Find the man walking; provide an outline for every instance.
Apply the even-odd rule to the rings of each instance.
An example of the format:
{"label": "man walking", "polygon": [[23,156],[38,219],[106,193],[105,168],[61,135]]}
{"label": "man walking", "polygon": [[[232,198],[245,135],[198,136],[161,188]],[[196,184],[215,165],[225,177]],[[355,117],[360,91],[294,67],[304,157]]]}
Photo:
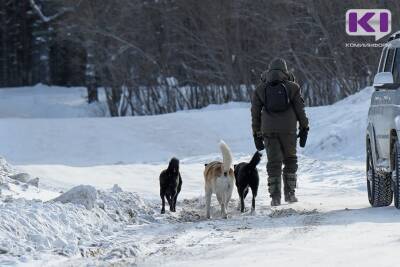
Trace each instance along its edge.
{"label": "man walking", "polygon": [[[252,117],[252,127],[255,145],[258,151],[266,149],[268,161],[267,166],[269,194],[272,199],[271,206],[277,206],[281,204],[281,180],[283,180],[285,201],[291,203],[298,201],[295,195],[295,191],[297,179],[296,173],[298,168],[296,151],[297,135],[297,122],[299,122],[299,128],[300,146],[304,147],[309,129],[308,122],[299,85],[294,82],[293,76],[288,70],[285,60],[279,58],[272,61],[267,71],[262,74],[261,81],[254,92],[252,99],[251,113]],[[284,166],[282,174],[282,164]]]}

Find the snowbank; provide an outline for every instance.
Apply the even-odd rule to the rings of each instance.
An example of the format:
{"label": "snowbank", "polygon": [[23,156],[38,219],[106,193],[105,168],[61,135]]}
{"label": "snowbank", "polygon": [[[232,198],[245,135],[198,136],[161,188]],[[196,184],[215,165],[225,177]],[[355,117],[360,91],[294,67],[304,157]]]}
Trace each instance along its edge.
{"label": "snowbank", "polygon": [[[156,212],[154,205],[147,203],[134,193],[124,191],[117,185],[107,191],[97,191],[93,186],[77,186],[62,194],[45,190],[39,187],[29,185],[32,177],[26,173],[19,173],[1,157],[0,160],[0,186],[2,190],[0,194],[0,264],[15,264],[19,261],[25,262],[34,259],[38,259],[39,255],[48,254],[69,256],[80,255],[84,257],[95,255],[100,258],[111,259],[119,255],[128,253],[127,257],[135,257],[137,247],[133,241],[128,251],[126,247],[115,247],[111,238],[115,233],[120,231],[129,225],[153,222],[157,220],[155,216]],[[51,201],[45,201],[48,197],[60,195]],[[28,190],[34,188],[33,192]]]}
{"label": "snowbank", "polygon": [[107,257],[107,253],[111,253],[113,242],[110,238],[114,233],[122,231],[126,227],[133,224],[155,222],[156,211],[153,206],[145,202],[134,193],[128,192],[114,193],[110,191],[99,191],[99,197],[93,208],[89,210],[82,205],[70,203],[63,204],[55,201],[45,202],[38,200],[26,200],[22,198],[17,199],[9,198],[0,202],[0,249],[12,256],[23,255],[32,257],[41,253],[49,253],[71,256],[79,254],[83,256],[91,250],[96,250],[98,255]]}
{"label": "snowbank", "polygon": [[0,224],[1,248],[11,255],[18,255],[31,254],[48,251],[65,255],[73,255],[79,253],[79,246],[86,242],[93,242],[101,233],[104,235],[110,235],[116,226],[108,215],[100,210],[89,211],[79,206],[71,204],[50,203],[44,203],[39,200],[26,200],[21,198],[14,200],[8,200],[7,202],[0,204]]}
{"label": "snowbank", "polygon": [[307,113],[310,118],[310,132],[306,148],[300,151],[309,156],[318,156],[321,160],[328,159],[363,159],[365,152],[365,136],[367,125],[367,118],[371,95],[373,92],[373,87],[369,87],[330,106],[308,108]]}
{"label": "snowbank", "polygon": [[18,198],[22,197],[26,199],[35,199],[48,200],[58,195],[58,193],[50,190],[47,188],[39,188],[39,177],[34,178],[27,173],[20,172],[10,165],[7,162],[4,158],[0,157],[0,200],[3,198],[7,198],[11,197]]}
{"label": "snowbank", "polygon": [[94,208],[96,203],[97,197],[97,193],[96,189],[92,186],[88,185],[79,185],[62,194],[58,197],[52,200],[53,202],[70,203],[83,206],[87,209],[89,210]]}
{"label": "snowbank", "polygon": [[[32,200],[7,198],[0,201],[0,251],[3,251],[4,256],[16,260],[15,256],[22,255],[27,259],[35,258],[44,253],[50,253],[56,255],[75,256],[73,255],[92,256],[95,252],[97,257],[112,258],[116,251],[111,237],[116,233],[121,231],[126,227],[132,224],[153,222],[156,220],[154,216],[155,210],[133,193],[127,192],[112,193],[110,189],[109,192],[99,192],[98,202],[90,211],[81,205],[70,203],[63,204],[55,201],[45,202],[38,200]],[[132,247],[135,247],[135,243],[131,242]],[[136,255],[128,255],[131,257]]]}

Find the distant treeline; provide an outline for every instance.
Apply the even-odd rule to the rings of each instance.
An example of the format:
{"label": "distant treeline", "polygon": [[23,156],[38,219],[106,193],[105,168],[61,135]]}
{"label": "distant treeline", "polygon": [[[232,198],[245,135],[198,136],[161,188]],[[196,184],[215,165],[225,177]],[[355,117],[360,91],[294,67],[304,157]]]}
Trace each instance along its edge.
{"label": "distant treeline", "polygon": [[274,57],[284,57],[302,88],[307,105],[329,105],[371,83],[379,60],[380,48],[348,48],[345,43],[356,42],[374,42],[373,37],[359,38],[348,36],[345,31],[345,12],[351,8],[389,8],[393,15],[392,29],[397,30],[399,26],[400,1],[364,0],[343,1],[317,0],[111,0],[1,0],[0,5],[0,87],[30,85],[38,83],[67,86],[86,86],[88,90],[88,102],[97,101],[97,88],[105,88],[110,115],[116,116],[155,114],[202,107],[211,103],[221,103],[229,101],[247,101],[262,72]]}

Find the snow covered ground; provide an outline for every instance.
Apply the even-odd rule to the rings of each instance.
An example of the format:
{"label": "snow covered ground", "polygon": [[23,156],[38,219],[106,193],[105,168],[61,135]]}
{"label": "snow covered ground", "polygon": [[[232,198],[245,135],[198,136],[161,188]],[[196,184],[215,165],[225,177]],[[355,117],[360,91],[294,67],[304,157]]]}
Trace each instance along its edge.
{"label": "snow covered ground", "polygon": [[[0,88],[0,118],[61,118],[76,117],[99,116],[103,115],[105,109],[99,105],[87,105],[86,97],[87,93],[85,88],[81,87],[67,87],[47,86],[39,84],[32,87],[4,88]],[[104,97],[100,90],[100,98]]]}
{"label": "snow covered ground", "polygon": [[[300,149],[299,190],[299,203],[271,209],[267,195],[265,168],[265,155],[259,167],[261,182],[254,215],[247,211],[243,214],[237,211],[238,199],[236,191],[230,204],[228,220],[220,219],[215,198],[213,220],[205,220],[202,170],[205,162],[220,158],[217,143],[221,138],[232,148],[235,163],[249,159],[254,150],[251,136],[249,105],[245,103],[234,103],[165,115],[127,118],[99,118],[99,107],[89,107],[82,101],[83,88],[53,88],[39,86],[32,88],[6,89],[0,91],[0,153],[12,166],[1,160],[0,168],[0,265],[74,266],[93,265],[184,266],[218,265],[223,266],[285,266],[292,264],[299,266],[394,266],[396,253],[400,246],[400,237],[397,233],[400,213],[392,207],[374,209],[369,206],[365,187],[364,166],[364,134],[371,87],[331,106],[306,109],[311,121],[309,141],[305,149]],[[183,187],[175,213],[158,214],[160,209],[158,174],[166,165],[171,156],[180,157]],[[77,204],[48,201],[79,184],[92,185],[97,189],[91,210]],[[30,173],[29,179],[16,181],[14,173]],[[40,179],[38,188],[28,182],[36,177]],[[23,108],[15,103],[25,103]]]}

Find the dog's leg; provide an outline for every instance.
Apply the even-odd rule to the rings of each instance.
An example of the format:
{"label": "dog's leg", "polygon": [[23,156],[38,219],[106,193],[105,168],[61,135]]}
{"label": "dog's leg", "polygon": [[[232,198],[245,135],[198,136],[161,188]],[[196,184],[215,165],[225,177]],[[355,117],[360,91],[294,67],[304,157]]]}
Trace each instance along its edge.
{"label": "dog's leg", "polygon": [[162,205],[161,214],[164,214],[165,212],[165,194],[161,189],[160,194],[160,196],[162,201]]}
{"label": "dog's leg", "polygon": [[240,200],[240,210],[243,214],[245,206],[243,192],[242,188],[240,188],[239,190],[238,188]]}
{"label": "dog's leg", "polygon": [[207,188],[206,186],[205,191],[206,208],[206,215],[207,219],[210,219],[211,205],[211,199],[212,193],[211,188]]}
{"label": "dog's leg", "polygon": [[173,211],[172,206],[173,208],[173,198],[168,194],[166,194],[166,196],[170,209],[170,211]]}
{"label": "dog's leg", "polygon": [[242,211],[243,213],[245,209],[245,205],[244,201],[246,198],[248,194],[249,190],[249,189],[247,186],[244,190],[243,197],[243,211]]}
{"label": "dog's leg", "polygon": [[225,201],[224,197],[221,203],[220,202],[221,208],[221,214],[222,218],[227,219],[227,214]]}
{"label": "dog's leg", "polygon": [[255,210],[255,199],[257,195],[257,187],[253,187],[251,188],[252,192],[252,212],[256,211]]}
{"label": "dog's leg", "polygon": [[232,178],[232,179],[228,184],[228,190],[225,192],[224,197],[225,209],[226,217],[227,219],[227,210],[229,205],[230,199],[231,199],[234,187],[234,178]]}
{"label": "dog's leg", "polygon": [[227,218],[227,212],[229,204],[230,198],[231,200],[232,190],[230,191],[225,193],[224,203],[225,205],[224,204],[225,208],[225,218]]}
{"label": "dog's leg", "polygon": [[249,191],[249,188],[247,187],[242,191],[244,192],[243,196],[244,200],[247,196]]}
{"label": "dog's leg", "polygon": [[178,194],[176,193],[172,201],[173,203],[173,212],[176,212],[176,206],[177,198]]}
{"label": "dog's leg", "polygon": [[223,204],[222,193],[219,191],[217,191],[216,194],[217,199],[219,204],[220,204],[221,210],[221,215],[223,215]]}
{"label": "dog's leg", "polygon": [[240,211],[241,209],[241,188],[237,186],[237,190],[239,198],[238,205],[237,206],[237,210]]}
{"label": "dog's leg", "polygon": [[241,212],[243,213],[245,210],[245,205],[243,193],[240,199],[241,203]]}
{"label": "dog's leg", "polygon": [[222,218],[226,219],[227,217],[225,201],[225,192],[217,192],[217,199],[221,207],[221,214]]}
{"label": "dog's leg", "polygon": [[176,196],[171,196],[171,203],[170,210],[171,212],[175,212],[174,207],[175,203],[174,205],[175,197]]}
{"label": "dog's leg", "polygon": [[246,188],[240,188],[241,193],[242,192],[240,196],[241,210],[242,214],[245,210],[245,201],[244,201],[248,193],[248,187],[244,187]]}

